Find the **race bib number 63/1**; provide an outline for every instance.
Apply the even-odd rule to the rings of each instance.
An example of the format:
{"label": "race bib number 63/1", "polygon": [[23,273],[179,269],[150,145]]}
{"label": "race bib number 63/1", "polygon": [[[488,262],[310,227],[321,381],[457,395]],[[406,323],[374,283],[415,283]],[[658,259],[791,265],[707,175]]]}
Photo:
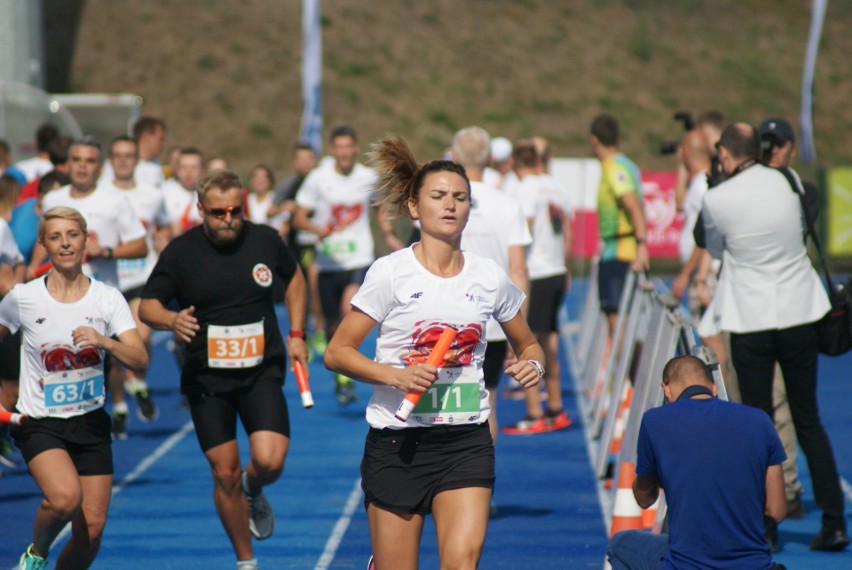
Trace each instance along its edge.
{"label": "race bib number 63/1", "polygon": [[54,415],[81,410],[93,406],[102,404],[104,400],[104,379],[103,374],[100,370],[91,367],[81,369],[53,372],[43,377],[45,405],[49,414]]}

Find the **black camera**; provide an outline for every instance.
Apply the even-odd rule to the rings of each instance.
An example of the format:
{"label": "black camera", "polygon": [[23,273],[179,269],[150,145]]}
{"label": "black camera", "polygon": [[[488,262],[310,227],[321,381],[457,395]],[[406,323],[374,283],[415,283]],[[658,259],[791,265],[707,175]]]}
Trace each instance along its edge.
{"label": "black camera", "polygon": [[[691,113],[687,111],[678,111],[673,115],[674,120],[682,122],[686,133],[696,127]],[[660,154],[665,155],[674,154],[677,150],[680,144],[680,140],[670,140],[668,141],[663,141],[660,145]]]}
{"label": "black camera", "polygon": [[765,165],[768,165],[772,157],[772,149],[775,147],[780,147],[784,144],[775,136],[767,133],[762,136],[759,141],[759,162]]}

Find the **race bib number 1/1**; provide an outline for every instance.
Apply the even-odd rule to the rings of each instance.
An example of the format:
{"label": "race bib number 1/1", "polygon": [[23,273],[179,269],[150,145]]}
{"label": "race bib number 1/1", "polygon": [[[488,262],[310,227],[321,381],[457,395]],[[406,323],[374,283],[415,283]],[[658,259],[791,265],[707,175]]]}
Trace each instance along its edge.
{"label": "race bib number 1/1", "polygon": [[85,368],[54,372],[43,377],[45,406],[49,415],[54,416],[61,416],[65,414],[98,406],[103,403],[105,394],[103,373],[97,369],[89,367]]}
{"label": "race bib number 1/1", "polygon": [[460,368],[445,368],[439,369],[439,377],[428,391],[424,393],[411,413],[411,417],[419,423],[426,425],[442,424],[446,425],[471,423],[476,421],[480,414],[480,383],[479,376],[474,367],[464,367]]}
{"label": "race bib number 1/1", "polygon": [[244,368],[256,366],[262,362],[265,349],[265,342],[263,321],[251,324],[227,326],[208,325],[208,367],[213,368],[223,369]]}

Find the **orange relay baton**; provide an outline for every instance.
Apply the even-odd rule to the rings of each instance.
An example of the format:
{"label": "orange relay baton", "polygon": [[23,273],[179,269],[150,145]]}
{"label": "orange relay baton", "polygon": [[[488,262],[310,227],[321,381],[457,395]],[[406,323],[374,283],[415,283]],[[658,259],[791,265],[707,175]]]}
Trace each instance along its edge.
{"label": "orange relay baton", "polygon": [[306,372],[301,362],[297,360],[293,360],[293,367],[298,387],[303,405],[304,408],[310,408],[314,406],[314,402],[312,396]]}
{"label": "orange relay baton", "polygon": [[[435,367],[440,367],[446,353],[458,333],[453,327],[445,327],[428,357],[425,363]],[[401,421],[405,422],[416,405],[419,401],[423,393],[414,391],[409,391],[400,405],[394,417]]]}

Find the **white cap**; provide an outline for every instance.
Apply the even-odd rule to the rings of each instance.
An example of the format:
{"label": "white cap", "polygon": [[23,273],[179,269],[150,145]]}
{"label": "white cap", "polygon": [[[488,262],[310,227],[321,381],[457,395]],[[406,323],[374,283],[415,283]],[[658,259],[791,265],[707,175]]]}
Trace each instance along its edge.
{"label": "white cap", "polygon": [[508,139],[504,137],[497,137],[492,139],[490,145],[490,150],[492,158],[495,162],[503,162],[512,156],[513,147],[512,142]]}

